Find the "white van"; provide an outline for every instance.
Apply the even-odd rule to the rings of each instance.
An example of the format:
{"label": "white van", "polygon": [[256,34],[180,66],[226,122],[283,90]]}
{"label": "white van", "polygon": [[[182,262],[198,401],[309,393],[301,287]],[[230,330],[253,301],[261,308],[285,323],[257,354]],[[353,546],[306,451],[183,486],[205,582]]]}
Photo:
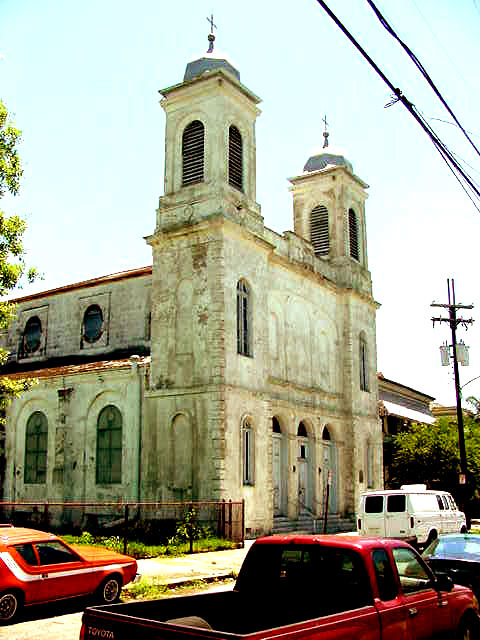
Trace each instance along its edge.
{"label": "white van", "polygon": [[466,532],[466,523],[465,514],[459,511],[451,494],[445,491],[427,490],[425,485],[404,485],[398,490],[369,491],[362,494],[361,498],[357,521],[357,531],[362,535],[404,539],[419,546],[426,546],[441,533],[460,532]]}

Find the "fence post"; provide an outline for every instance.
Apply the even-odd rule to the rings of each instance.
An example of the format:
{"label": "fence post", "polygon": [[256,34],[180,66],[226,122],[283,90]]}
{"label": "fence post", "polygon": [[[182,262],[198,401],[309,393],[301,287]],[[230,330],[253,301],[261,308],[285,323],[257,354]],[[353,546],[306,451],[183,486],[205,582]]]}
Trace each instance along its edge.
{"label": "fence post", "polygon": [[222,499],[220,507],[220,537],[225,539],[225,499]]}
{"label": "fence post", "polygon": [[193,511],[193,507],[192,503],[189,504],[188,520],[188,524],[189,546],[189,553],[193,555],[193,544],[194,534]]}
{"label": "fence post", "polygon": [[242,501],[241,518],[241,540],[242,548],[246,547],[245,546],[245,500],[243,497]]}
{"label": "fence post", "polygon": [[231,541],[233,537],[232,514],[232,499],[230,499],[228,505],[228,522],[229,534],[229,538]]}
{"label": "fence post", "polygon": [[125,505],[124,526],[123,539],[123,552],[126,556],[127,552],[127,539],[128,529],[129,511],[129,507],[128,503],[126,504]]}

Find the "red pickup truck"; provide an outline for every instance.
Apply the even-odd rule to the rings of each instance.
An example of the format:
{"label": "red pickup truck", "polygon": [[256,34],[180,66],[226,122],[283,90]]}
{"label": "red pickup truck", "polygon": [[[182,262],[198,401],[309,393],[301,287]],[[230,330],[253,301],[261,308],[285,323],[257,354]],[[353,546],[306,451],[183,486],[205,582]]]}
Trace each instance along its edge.
{"label": "red pickup truck", "polygon": [[338,535],[310,536],[291,535],[266,537],[256,540],[247,554],[233,590],[149,601],[143,601],[86,608],[83,615],[80,639],[143,640],[191,640],[198,637],[207,640],[316,640],[333,640],[359,638],[367,640],[422,640],[433,637],[452,638],[480,638],[480,624],[478,602],[470,589],[454,584],[448,576],[433,573],[411,546],[402,541]]}

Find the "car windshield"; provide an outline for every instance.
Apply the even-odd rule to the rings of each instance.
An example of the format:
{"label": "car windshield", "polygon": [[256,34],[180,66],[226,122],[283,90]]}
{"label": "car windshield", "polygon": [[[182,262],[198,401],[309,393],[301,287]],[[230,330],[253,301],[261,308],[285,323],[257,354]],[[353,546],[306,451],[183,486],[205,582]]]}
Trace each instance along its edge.
{"label": "car windshield", "polygon": [[465,534],[467,535],[445,536],[441,536],[432,542],[425,550],[422,555],[426,558],[455,558],[460,560],[475,561],[480,561],[480,536]]}

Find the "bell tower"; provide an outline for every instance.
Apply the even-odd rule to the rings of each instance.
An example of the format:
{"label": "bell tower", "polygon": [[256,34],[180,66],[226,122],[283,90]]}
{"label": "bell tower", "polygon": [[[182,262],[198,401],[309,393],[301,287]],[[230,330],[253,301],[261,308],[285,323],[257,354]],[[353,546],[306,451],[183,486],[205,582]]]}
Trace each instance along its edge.
{"label": "bell tower", "polygon": [[312,243],[315,255],[335,268],[337,285],[357,288],[371,295],[371,284],[368,269],[365,209],[368,185],[353,173],[353,167],[341,149],[329,145],[329,134],[325,129],[323,148],[314,151],[305,164],[301,175],[290,178],[293,200],[294,232]]}
{"label": "bell tower", "polygon": [[160,198],[157,214],[157,229],[163,229],[183,223],[189,224],[220,211],[233,217],[240,211],[260,218],[260,208],[256,201],[256,154],[255,121],[260,112],[257,106],[261,100],[240,82],[240,74],[224,55],[214,49],[215,36],[210,32],[208,51],[199,58],[187,64],[183,82],[161,90],[161,103],[166,115],[164,196]]}

